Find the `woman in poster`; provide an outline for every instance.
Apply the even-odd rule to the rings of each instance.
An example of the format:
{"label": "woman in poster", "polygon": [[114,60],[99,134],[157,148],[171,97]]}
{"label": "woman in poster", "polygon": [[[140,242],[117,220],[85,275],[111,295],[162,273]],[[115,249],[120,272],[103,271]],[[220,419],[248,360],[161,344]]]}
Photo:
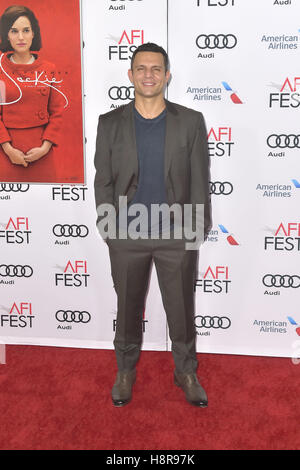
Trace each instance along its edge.
{"label": "woman in poster", "polygon": [[4,12],[0,20],[1,53],[0,60],[0,181],[13,182],[55,182],[55,148],[58,144],[63,110],[68,104],[67,98],[60,89],[62,81],[54,65],[40,58],[37,52],[41,50],[41,36],[39,24],[33,12],[25,6],[10,6]]}

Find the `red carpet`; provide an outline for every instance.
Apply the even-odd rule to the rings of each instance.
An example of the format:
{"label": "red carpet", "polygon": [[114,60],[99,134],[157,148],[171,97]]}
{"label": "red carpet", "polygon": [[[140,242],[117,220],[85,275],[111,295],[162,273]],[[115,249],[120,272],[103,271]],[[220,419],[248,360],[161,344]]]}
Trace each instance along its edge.
{"label": "red carpet", "polygon": [[19,346],[7,346],[6,365],[0,365],[0,420],[0,450],[52,449],[156,450],[237,449],[300,449],[300,408],[299,404],[300,382],[300,365],[294,365],[290,359],[199,354],[199,377],[208,394],[210,406],[206,409],[197,409],[187,403],[181,390],[173,385],[172,373],[173,365],[171,353],[161,352],[143,352],[138,367],[138,376],[132,403],[123,408],[114,408],[111,403],[110,392],[116,371],[114,351]]}

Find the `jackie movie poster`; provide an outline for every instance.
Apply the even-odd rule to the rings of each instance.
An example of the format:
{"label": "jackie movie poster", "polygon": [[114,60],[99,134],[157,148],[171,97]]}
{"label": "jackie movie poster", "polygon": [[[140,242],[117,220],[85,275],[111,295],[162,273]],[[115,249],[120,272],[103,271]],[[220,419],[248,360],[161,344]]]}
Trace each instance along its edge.
{"label": "jackie movie poster", "polygon": [[81,53],[81,33],[80,0],[25,0],[20,3],[0,0],[0,7],[0,181],[8,183],[49,183],[84,184],[84,154]]}

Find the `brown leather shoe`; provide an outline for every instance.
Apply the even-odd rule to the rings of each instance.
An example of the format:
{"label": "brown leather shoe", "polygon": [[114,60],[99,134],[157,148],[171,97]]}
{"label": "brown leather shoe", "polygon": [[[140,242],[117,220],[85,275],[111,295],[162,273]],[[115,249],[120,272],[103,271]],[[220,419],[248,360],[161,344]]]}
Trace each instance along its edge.
{"label": "brown leather shoe", "polygon": [[205,391],[198,381],[196,373],[182,374],[177,373],[175,369],[174,374],[174,380],[175,384],[183,390],[185,394],[187,401],[191,404],[198,407],[208,407],[208,401],[207,396]]}
{"label": "brown leather shoe", "polygon": [[116,380],[111,393],[113,404],[117,407],[121,407],[129,403],[131,399],[132,393],[132,387],[135,382],[136,378],[136,369],[130,371],[119,371],[117,374]]}

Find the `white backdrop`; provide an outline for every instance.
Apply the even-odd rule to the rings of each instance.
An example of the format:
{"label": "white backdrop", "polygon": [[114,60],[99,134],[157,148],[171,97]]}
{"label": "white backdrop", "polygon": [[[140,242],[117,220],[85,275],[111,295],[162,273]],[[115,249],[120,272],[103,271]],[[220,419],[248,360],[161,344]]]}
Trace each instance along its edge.
{"label": "white backdrop", "polygon": [[[211,161],[211,183],[214,224],[208,240],[201,249],[196,292],[196,322],[199,352],[281,356],[299,355],[299,331],[300,313],[297,304],[300,286],[299,260],[300,240],[299,197],[300,192],[299,135],[300,72],[299,67],[299,1],[250,0],[82,0],[83,65],[86,150],[86,187],[0,184],[0,340],[5,343],[97,348],[112,348],[117,300],[112,285],[107,247],[97,233],[93,188],[94,170],[93,162],[98,115],[128,102],[133,96],[127,74],[133,49],[143,42],[156,42],[167,49],[170,57],[172,77],[167,93],[168,99],[203,112],[206,120]],[[170,350],[166,321],[154,269],[144,317],[144,350]],[[75,237],[57,236],[64,224],[84,225]]]}

